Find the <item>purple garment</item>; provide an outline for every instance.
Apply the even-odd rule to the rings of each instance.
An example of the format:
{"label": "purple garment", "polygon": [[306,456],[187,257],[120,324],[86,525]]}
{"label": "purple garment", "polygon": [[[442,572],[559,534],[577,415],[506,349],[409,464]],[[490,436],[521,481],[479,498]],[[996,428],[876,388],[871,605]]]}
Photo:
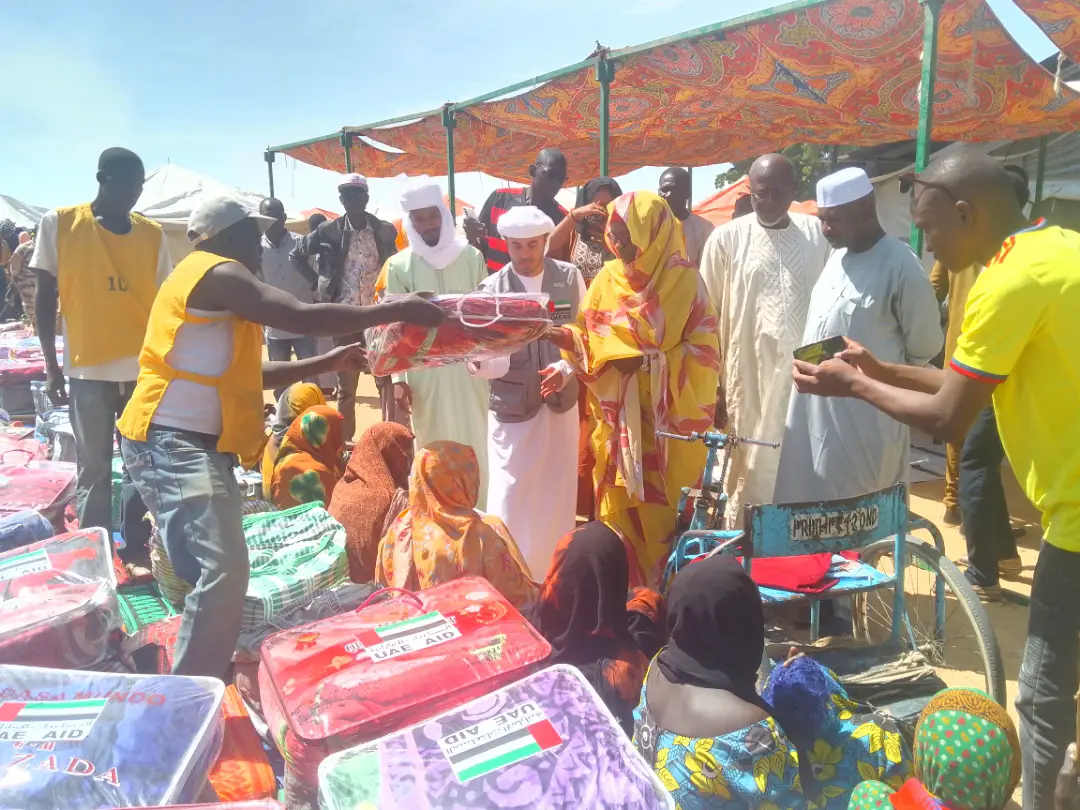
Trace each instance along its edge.
{"label": "purple garment", "polygon": [[[224,726],[220,707],[225,685],[213,678],[125,675],[0,665],[0,810],[36,810],[109,808],[166,805],[195,796],[204,784],[220,749]],[[50,732],[43,720],[47,712],[52,719],[57,711],[65,712],[62,733]]]}
{"label": "purple garment", "polygon": [[[674,807],[671,798],[597,695],[573,666],[556,665],[428,722],[369,744],[332,755],[322,763],[319,772],[321,806],[326,810],[350,810],[366,801],[379,810],[499,810],[541,807],[547,810],[648,810]],[[535,741],[544,747],[505,765],[492,766],[510,747]],[[526,742],[522,744],[522,729],[505,733],[500,725],[525,710],[529,717]],[[467,753],[448,749],[459,740],[467,740]],[[492,738],[485,730],[500,727]]]}

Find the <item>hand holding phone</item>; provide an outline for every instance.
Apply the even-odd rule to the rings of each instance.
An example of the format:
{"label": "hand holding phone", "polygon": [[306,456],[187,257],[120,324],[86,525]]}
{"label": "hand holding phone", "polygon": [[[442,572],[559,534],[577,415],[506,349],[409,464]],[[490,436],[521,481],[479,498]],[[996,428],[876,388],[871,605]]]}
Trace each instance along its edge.
{"label": "hand holding phone", "polygon": [[793,355],[795,359],[816,365],[820,364],[838,355],[848,347],[844,336],[833,336],[823,340],[800,347],[794,350]]}

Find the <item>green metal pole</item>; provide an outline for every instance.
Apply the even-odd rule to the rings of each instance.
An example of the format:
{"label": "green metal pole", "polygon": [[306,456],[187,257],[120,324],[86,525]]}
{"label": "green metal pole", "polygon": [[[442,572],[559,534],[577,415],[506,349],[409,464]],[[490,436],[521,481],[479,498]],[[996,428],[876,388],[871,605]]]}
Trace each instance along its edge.
{"label": "green metal pole", "polygon": [[1033,218],[1037,215],[1037,211],[1041,204],[1043,198],[1046,156],[1047,158],[1048,136],[1043,136],[1040,140],[1039,145],[1037,163],[1037,170],[1034,195],[1031,210],[1031,214]]}
{"label": "green metal pole", "polygon": [[264,160],[266,161],[268,168],[269,190],[269,196],[274,198],[275,194],[274,177],[273,166],[275,159],[275,153],[270,150],[264,151]]}
{"label": "green metal pole", "polygon": [[610,120],[610,85],[614,78],[614,65],[602,56],[596,65],[596,77],[600,85],[599,131],[600,145],[600,176],[609,176],[609,142]]}
{"label": "green metal pole", "polygon": [[346,173],[353,173],[353,168],[351,150],[353,136],[349,133],[343,133],[341,135],[341,143],[344,153]]}
{"label": "green metal pole", "polygon": [[[915,171],[920,172],[926,168],[929,159],[933,128],[933,110],[934,82],[936,74],[938,35],[941,8],[943,0],[919,0],[923,7],[924,23],[923,46],[919,102],[919,118],[917,134]],[[923,249],[923,234],[913,222],[911,226],[910,244],[916,255],[921,258]]]}
{"label": "green metal pole", "polygon": [[455,162],[455,154],[454,131],[456,127],[455,113],[450,105],[446,105],[442,111],[442,122],[446,132],[446,149],[449,207],[452,219],[456,222]]}

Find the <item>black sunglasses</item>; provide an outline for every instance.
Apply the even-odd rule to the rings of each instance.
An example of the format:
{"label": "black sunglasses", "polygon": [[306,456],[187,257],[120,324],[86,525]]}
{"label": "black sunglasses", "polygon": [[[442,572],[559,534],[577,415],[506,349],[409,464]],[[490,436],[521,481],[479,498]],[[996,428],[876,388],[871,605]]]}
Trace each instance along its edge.
{"label": "black sunglasses", "polygon": [[925,180],[920,178],[914,173],[903,173],[898,176],[900,193],[907,194],[913,191],[916,184],[925,188],[931,188],[942,192],[949,196],[955,203],[960,201],[951,190],[946,186],[942,184]]}

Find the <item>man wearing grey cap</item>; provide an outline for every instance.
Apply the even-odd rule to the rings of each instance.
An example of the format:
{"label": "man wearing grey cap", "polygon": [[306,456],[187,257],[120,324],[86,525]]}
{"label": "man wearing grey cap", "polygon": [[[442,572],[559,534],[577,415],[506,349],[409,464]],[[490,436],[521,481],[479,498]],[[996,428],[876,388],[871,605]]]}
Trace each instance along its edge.
{"label": "man wearing grey cap", "polygon": [[[848,168],[822,179],[817,186],[817,201],[823,234],[834,250],[811,293],[802,346],[840,335],[852,339],[889,362],[920,366],[927,364],[943,347],[938,304],[927,274],[909,247],[883,231],[877,216],[873,186],[863,169]],[[825,399],[794,391],[791,395],[773,502],[784,503],[838,500],[868,494],[907,480],[909,461],[909,428],[868,404],[854,399]]]}
{"label": "man wearing grey cap", "polygon": [[263,448],[263,389],[287,385],[322,372],[356,369],[364,362],[361,346],[340,346],[327,355],[293,362],[262,362],[263,326],[316,336],[353,334],[380,323],[405,321],[434,327],[443,319],[442,310],[417,295],[374,307],[305,303],[260,281],[261,233],[273,220],[247,211],[239,201],[226,197],[204,199],[191,214],[187,231],[195,250],[178,264],[155,298],[139,360],[140,370],[137,385],[117,425],[123,437],[122,454],[136,486],[155,519],[172,566],[194,588],[187,596],[174,659],[174,674],[224,676],[239,634],[250,567],[241,522],[243,499],[232,471],[238,460],[252,467]]}

